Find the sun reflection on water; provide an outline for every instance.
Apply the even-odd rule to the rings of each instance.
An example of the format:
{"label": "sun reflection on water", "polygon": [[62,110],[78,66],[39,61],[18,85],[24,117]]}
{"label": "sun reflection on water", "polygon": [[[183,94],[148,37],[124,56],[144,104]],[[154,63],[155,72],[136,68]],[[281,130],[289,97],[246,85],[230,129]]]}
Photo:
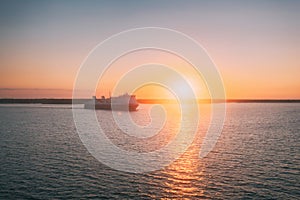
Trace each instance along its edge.
{"label": "sun reflection on water", "polygon": [[[201,118],[195,139],[194,139],[193,143],[186,152],[170,165],[163,170],[164,176],[165,174],[165,179],[162,181],[163,187],[161,187],[162,193],[167,194],[168,198],[179,197],[179,195],[182,199],[201,198],[205,197],[205,189],[207,181],[205,174],[205,164],[199,160],[199,153],[202,141],[209,124],[210,120],[210,105],[201,105],[199,108],[199,113],[201,110]],[[189,134],[190,129],[185,129],[187,134]],[[170,129],[169,131],[174,131]]]}

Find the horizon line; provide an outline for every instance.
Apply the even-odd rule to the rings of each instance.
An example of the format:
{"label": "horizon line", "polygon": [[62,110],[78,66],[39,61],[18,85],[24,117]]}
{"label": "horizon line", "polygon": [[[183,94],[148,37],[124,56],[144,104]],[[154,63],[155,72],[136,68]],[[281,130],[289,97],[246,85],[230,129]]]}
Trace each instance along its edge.
{"label": "horizon line", "polygon": [[[59,98],[46,98],[24,99],[4,98],[0,98],[0,104],[84,104],[84,103],[91,98],[71,99],[70,97],[69,99],[63,98],[57,99]],[[197,103],[207,104],[222,103],[300,103],[300,99],[214,99],[216,100],[208,99],[197,99]],[[175,99],[137,99],[138,102],[142,104],[173,104],[177,102],[177,100]],[[183,103],[190,103],[188,102],[192,100],[184,100]]]}

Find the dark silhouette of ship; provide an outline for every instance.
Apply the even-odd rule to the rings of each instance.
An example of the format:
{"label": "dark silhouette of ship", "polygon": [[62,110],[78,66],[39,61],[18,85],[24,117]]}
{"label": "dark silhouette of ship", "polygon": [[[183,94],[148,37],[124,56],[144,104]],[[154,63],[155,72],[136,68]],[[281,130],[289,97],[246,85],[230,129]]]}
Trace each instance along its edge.
{"label": "dark silhouette of ship", "polygon": [[93,96],[92,100],[89,101],[84,104],[84,108],[87,109],[92,109],[109,110],[113,110],[132,111],[136,111],[139,105],[136,99],[135,95],[130,95],[126,93],[126,94],[115,97],[104,98],[106,97],[102,95],[101,99],[97,99],[96,96]]}

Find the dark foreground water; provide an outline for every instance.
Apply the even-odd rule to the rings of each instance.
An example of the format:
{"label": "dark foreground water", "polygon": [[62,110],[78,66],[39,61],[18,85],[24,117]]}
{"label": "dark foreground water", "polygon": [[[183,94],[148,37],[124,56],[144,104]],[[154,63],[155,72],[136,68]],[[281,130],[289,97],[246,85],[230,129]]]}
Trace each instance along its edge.
{"label": "dark foreground water", "polygon": [[[102,164],[89,154],[79,138],[74,123],[70,106],[42,105],[12,105],[0,106],[0,199],[66,199],[89,198],[126,199],[130,198],[161,199],[169,198],[210,199],[300,199],[300,104],[285,103],[263,104],[248,104],[227,104],[227,116],[223,132],[214,150],[201,160],[198,156],[201,143],[201,138],[195,142],[183,156],[169,166],[161,170],[144,174],[135,174],[116,171]],[[98,116],[104,125],[110,123],[109,114],[105,111],[97,111]],[[142,105],[140,111],[133,115],[142,115],[150,105]],[[125,148],[133,141],[121,142],[121,145]],[[113,131],[110,139],[115,139]]]}

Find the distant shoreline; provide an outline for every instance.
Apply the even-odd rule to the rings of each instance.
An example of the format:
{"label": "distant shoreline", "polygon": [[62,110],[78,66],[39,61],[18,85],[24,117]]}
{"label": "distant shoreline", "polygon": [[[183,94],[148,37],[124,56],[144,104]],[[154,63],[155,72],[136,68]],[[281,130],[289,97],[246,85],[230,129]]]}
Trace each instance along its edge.
{"label": "distant shoreline", "polygon": [[[51,98],[29,99],[19,99],[7,98],[4,98],[0,99],[0,104],[72,104],[72,99],[57,99]],[[227,98],[226,103],[300,103],[300,99],[228,99]],[[138,102],[142,104],[173,104],[177,102],[176,100],[172,99],[138,99]],[[198,99],[198,103],[222,103],[225,101],[223,100]],[[74,99],[74,103],[77,104],[82,104],[91,99]]]}

